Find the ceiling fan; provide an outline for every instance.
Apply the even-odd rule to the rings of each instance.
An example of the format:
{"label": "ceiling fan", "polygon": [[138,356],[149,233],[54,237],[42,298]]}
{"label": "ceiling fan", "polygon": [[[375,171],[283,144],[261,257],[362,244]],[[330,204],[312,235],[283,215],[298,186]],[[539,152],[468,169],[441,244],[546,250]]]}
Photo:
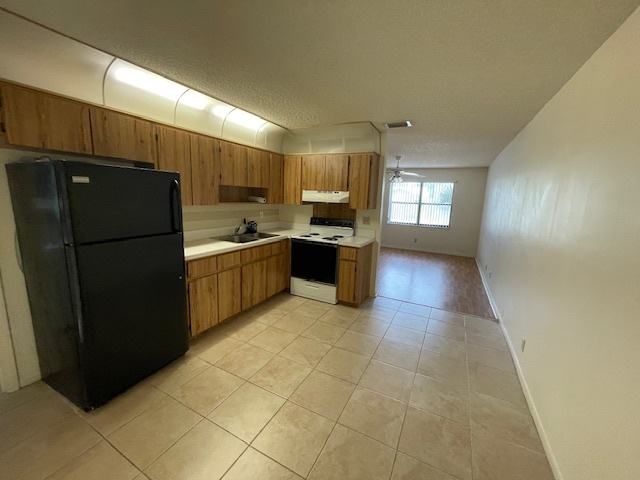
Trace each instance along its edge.
{"label": "ceiling fan", "polygon": [[403,176],[408,176],[421,178],[425,178],[425,176],[412,172],[400,170],[399,163],[402,157],[400,156],[396,156],[397,164],[395,169],[388,169],[386,173],[390,173],[389,180],[392,183],[398,183],[403,182]]}

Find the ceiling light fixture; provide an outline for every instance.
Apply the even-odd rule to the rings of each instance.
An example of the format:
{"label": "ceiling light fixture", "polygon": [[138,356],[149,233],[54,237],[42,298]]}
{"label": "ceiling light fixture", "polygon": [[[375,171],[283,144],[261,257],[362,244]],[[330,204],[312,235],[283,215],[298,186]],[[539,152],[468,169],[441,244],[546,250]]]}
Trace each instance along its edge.
{"label": "ceiling light fixture", "polygon": [[165,78],[142,69],[131,66],[122,66],[114,72],[115,78],[119,81],[170,100],[177,101],[188,89],[183,86]]}
{"label": "ceiling light fixture", "polygon": [[407,120],[404,120],[406,121],[391,123],[385,123],[385,125],[388,129],[399,128],[411,127],[412,125],[411,121]]}
{"label": "ceiling light fixture", "polygon": [[402,175],[407,176],[421,178],[425,178],[424,175],[419,174],[412,172],[401,170],[399,164],[402,157],[400,156],[396,156],[397,165],[395,169],[391,169],[387,170],[387,173],[390,173],[389,181],[392,183],[399,183],[403,182]]}
{"label": "ceiling light fixture", "polygon": [[210,97],[193,90],[189,90],[183,94],[179,101],[180,104],[185,105],[198,110],[204,110],[210,102]]}

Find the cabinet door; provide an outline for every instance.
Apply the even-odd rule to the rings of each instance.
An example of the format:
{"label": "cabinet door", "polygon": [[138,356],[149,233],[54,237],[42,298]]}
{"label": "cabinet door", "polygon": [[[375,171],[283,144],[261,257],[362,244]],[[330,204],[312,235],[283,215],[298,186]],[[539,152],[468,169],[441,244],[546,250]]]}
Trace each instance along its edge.
{"label": "cabinet door", "polygon": [[99,155],[148,162],[156,163],[156,151],[152,123],[127,115],[95,107],[90,107],[92,137],[95,155]]}
{"label": "cabinet door", "polygon": [[275,255],[267,258],[266,277],[266,297],[268,298],[278,293],[278,275],[279,271],[278,264],[278,257],[281,255]]}
{"label": "cabinet door", "polygon": [[270,156],[269,181],[269,190],[267,203],[274,204],[280,204],[284,203],[284,192],[283,188],[284,180],[284,157],[280,154],[271,153]]}
{"label": "cabinet door", "polygon": [[1,105],[3,113],[3,126],[2,135],[4,143],[17,146],[40,148],[79,153],[92,153],[91,129],[90,124],[89,107],[81,103],[55,96],[8,84],[1,84]]}
{"label": "cabinet door", "polygon": [[302,190],[301,185],[302,157],[298,156],[284,156],[283,162],[284,172],[284,178],[283,195],[285,204],[289,204],[298,205],[302,204],[301,195]]}
{"label": "cabinet door", "polygon": [[230,317],[240,312],[242,308],[241,295],[242,295],[241,272],[240,266],[229,270],[225,271],[218,274],[218,301],[219,321],[221,322]]}
{"label": "cabinet door", "polygon": [[290,273],[290,255],[287,249],[286,252],[277,256],[277,264],[278,272],[276,281],[277,283],[277,292],[281,292],[289,287]]}
{"label": "cabinet door", "polygon": [[325,177],[323,190],[348,191],[348,179],[349,155],[327,155],[325,158]]}
{"label": "cabinet door", "polygon": [[190,325],[191,336],[194,336],[204,331],[218,323],[218,305],[217,298],[218,282],[217,275],[212,275],[190,282],[188,287],[189,295]]}
{"label": "cabinet door", "polygon": [[190,151],[190,135],[184,131],[158,125],[156,126],[157,150],[157,168],[161,170],[172,171],[177,171],[180,175],[180,182],[182,202],[183,205],[193,205],[192,186],[192,171]]}
{"label": "cabinet door", "polygon": [[349,207],[353,209],[365,209],[369,208],[369,201],[370,179],[372,163],[372,156],[369,154],[361,154],[357,155],[350,155],[349,170]]}
{"label": "cabinet door", "polygon": [[356,303],[357,275],[357,263],[352,261],[340,260],[339,265],[339,272],[337,290],[337,296],[339,301],[350,303]]}
{"label": "cabinet door", "polygon": [[309,155],[302,157],[302,190],[325,190],[325,155]]}
{"label": "cabinet door", "polygon": [[267,260],[262,260],[242,267],[242,311],[265,300],[266,298],[266,282]]}
{"label": "cabinet door", "polygon": [[288,287],[289,274],[287,256],[284,252],[273,256],[267,259],[266,292],[267,299],[268,298],[284,290]]}
{"label": "cabinet door", "polygon": [[371,156],[370,164],[369,183],[368,205],[367,208],[369,209],[373,209],[377,208],[378,197],[379,193],[379,189],[378,185],[379,179],[379,166],[380,156],[374,152]]}
{"label": "cabinet door", "polygon": [[247,156],[248,148],[240,145],[224,141],[220,141],[221,147],[221,178],[220,185],[243,186],[247,186],[248,179],[247,174]]}
{"label": "cabinet door", "polygon": [[269,171],[270,163],[269,152],[257,149],[249,148],[247,150],[248,154],[247,163],[247,186],[252,187],[261,187],[265,188],[269,187],[269,177],[270,173]]}
{"label": "cabinet door", "polygon": [[199,135],[191,134],[190,137],[193,201],[193,205],[215,205],[219,203],[220,161],[220,148],[218,140],[208,137]]}

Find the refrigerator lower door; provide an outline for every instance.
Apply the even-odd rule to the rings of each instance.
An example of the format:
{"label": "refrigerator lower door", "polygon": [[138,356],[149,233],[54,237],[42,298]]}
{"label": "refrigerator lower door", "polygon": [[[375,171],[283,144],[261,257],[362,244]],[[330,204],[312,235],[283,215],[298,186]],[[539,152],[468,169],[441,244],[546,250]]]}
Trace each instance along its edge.
{"label": "refrigerator lower door", "polygon": [[80,331],[81,353],[87,387],[88,404],[84,408],[93,408],[103,404],[115,396],[186,352],[188,348],[188,329],[186,313],[186,290],[184,272],[183,239],[181,233],[75,247],[81,308]]}

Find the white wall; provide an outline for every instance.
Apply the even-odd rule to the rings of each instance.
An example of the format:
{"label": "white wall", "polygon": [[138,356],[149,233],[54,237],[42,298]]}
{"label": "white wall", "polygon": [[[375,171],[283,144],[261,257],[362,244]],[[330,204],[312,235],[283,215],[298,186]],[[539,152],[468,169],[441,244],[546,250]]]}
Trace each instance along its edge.
{"label": "white wall", "polygon": [[[0,236],[0,273],[4,296],[4,312],[0,312],[0,348],[4,349],[0,358],[3,381],[3,389],[10,391],[16,389],[15,381],[10,381],[13,376],[11,371],[17,371],[19,386],[24,386],[40,379],[40,373],[24,277],[20,269],[16,256],[15,225],[9,190],[5,165],[11,162],[17,161],[24,157],[38,157],[43,154],[4,149],[0,149],[0,217],[1,221]],[[13,344],[13,351],[6,351]]]}
{"label": "white wall", "polygon": [[411,171],[425,175],[424,179],[418,180],[429,182],[455,182],[450,227],[449,229],[427,227],[396,225],[387,223],[390,188],[386,188],[382,216],[382,245],[388,247],[464,256],[475,257],[478,243],[483,207],[487,174],[487,168],[454,168],[450,169],[411,169]]}
{"label": "white wall", "polygon": [[640,478],[640,214],[640,10],[636,11],[490,165],[479,251],[479,263],[493,272],[487,284],[512,345],[519,345],[522,338],[527,338],[525,353],[516,350],[516,357],[557,478],[568,480],[630,480]]}

